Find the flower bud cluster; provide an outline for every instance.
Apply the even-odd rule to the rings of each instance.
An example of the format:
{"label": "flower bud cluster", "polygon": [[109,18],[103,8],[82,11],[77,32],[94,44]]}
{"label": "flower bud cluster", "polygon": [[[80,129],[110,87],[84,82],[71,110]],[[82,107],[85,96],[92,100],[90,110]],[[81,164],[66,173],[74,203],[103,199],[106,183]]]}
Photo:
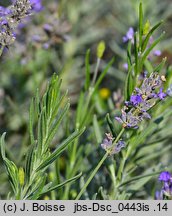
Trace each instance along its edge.
{"label": "flower bud cluster", "polygon": [[9,46],[10,45],[14,42],[16,38],[15,35],[15,31],[18,26],[25,17],[29,16],[32,12],[33,11],[38,11],[39,8],[40,10],[40,0],[32,1],[34,0],[16,0],[12,1],[13,4],[7,8],[0,6],[0,43],[1,47]]}
{"label": "flower bud cluster", "polygon": [[132,128],[136,129],[139,127],[139,123],[144,119],[150,119],[151,117],[147,111],[151,108],[160,100],[164,100],[167,95],[163,90],[163,82],[165,82],[165,78],[164,76],[160,76],[158,73],[154,72],[149,77],[145,77],[140,87],[141,88],[136,87],[130,98],[130,101],[126,101],[125,104],[124,108],[122,109],[122,113],[121,117],[115,117],[116,120],[122,124],[124,128]]}
{"label": "flower bud cluster", "polygon": [[105,136],[106,134],[106,138],[104,139],[102,144],[101,145],[101,146],[104,150],[109,152],[109,155],[111,155],[119,153],[123,147],[124,148],[126,146],[124,141],[120,140],[116,143],[117,144],[113,146],[113,141],[114,139],[110,133],[106,133]]}

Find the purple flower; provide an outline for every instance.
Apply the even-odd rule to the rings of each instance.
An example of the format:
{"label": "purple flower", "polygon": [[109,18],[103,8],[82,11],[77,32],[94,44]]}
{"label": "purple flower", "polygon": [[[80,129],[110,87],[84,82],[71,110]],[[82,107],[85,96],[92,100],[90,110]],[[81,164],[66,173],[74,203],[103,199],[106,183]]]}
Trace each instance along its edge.
{"label": "purple flower", "polygon": [[128,69],[128,63],[125,63],[122,65],[125,70],[127,71]]}
{"label": "purple flower", "polygon": [[162,52],[159,50],[154,50],[153,53],[154,56],[161,56]]}
{"label": "purple flower", "polygon": [[101,147],[105,150],[107,150],[109,148],[111,148],[109,147],[113,144],[112,143],[113,138],[111,134],[107,133],[105,134],[106,136],[105,140],[104,138],[102,145],[101,143]]}
{"label": "purple flower", "polygon": [[168,182],[164,182],[164,187],[163,185],[162,192],[163,192],[165,196],[170,197],[172,197],[172,183]]}
{"label": "purple flower", "polygon": [[53,30],[53,26],[50,24],[46,23],[45,25],[44,23],[43,29],[47,32],[52,32]]}
{"label": "purple flower", "polygon": [[1,19],[2,17],[10,14],[11,12],[12,11],[8,8],[1,6],[0,7],[0,15]]}
{"label": "purple flower", "polygon": [[[162,85],[166,80],[164,76],[160,76],[158,73],[154,72],[148,77],[146,75],[140,87],[136,87],[130,97],[130,101],[125,101],[125,104],[124,109],[121,110],[122,114],[120,117],[115,117],[116,120],[121,123],[124,128],[132,128],[136,129],[140,126],[138,125],[142,120],[146,119],[150,119],[152,117],[146,112],[155,105],[158,100],[158,99],[163,100],[167,95],[167,94],[163,92],[163,88],[161,87]],[[172,85],[168,91],[170,95],[170,90],[172,96]]]}
{"label": "purple flower", "polygon": [[119,122],[123,124],[121,125],[125,128],[130,128],[137,129],[138,127],[138,123],[142,120],[141,117],[138,117],[134,115],[133,114],[130,110],[127,114],[124,110],[121,110],[122,114],[121,117],[115,117],[115,119]]}
{"label": "purple flower", "polygon": [[36,12],[40,12],[43,8],[42,4],[42,0],[30,0],[31,6],[32,6],[32,10]]}
{"label": "purple flower", "polygon": [[114,148],[114,153],[119,153],[123,147],[124,148],[126,146],[125,142],[121,140],[120,139]]}
{"label": "purple flower", "polygon": [[160,191],[156,191],[155,194],[155,200],[163,200],[163,191],[161,189]]}
{"label": "purple flower", "polygon": [[164,100],[164,99],[167,95],[163,92],[163,88],[160,88],[159,93],[157,95],[160,100]]}
{"label": "purple flower", "polygon": [[161,172],[159,176],[159,180],[165,182],[169,182],[172,176],[171,175],[168,171],[164,171],[162,172]]}
{"label": "purple flower", "polygon": [[102,144],[101,145],[102,149],[104,149],[106,151],[110,150],[109,154],[112,155],[120,152],[122,148],[126,147],[125,146],[125,142],[121,140],[118,141],[116,145],[112,148],[113,142],[112,143],[113,138],[111,134],[109,133],[104,134],[106,135],[106,138],[104,139]]}
{"label": "purple flower", "polygon": [[137,94],[138,95],[131,95],[130,100],[131,103],[135,106],[139,105],[143,100],[141,95]]}
{"label": "purple flower", "polygon": [[158,176],[159,181],[162,181],[163,183],[163,185],[160,191],[157,191],[155,195],[155,199],[163,200],[166,197],[170,197],[171,200],[172,196],[172,177],[171,173],[168,172],[168,171],[164,171],[160,173],[159,178]]}
{"label": "purple flower", "polygon": [[133,43],[134,41],[134,30],[131,26],[124,37],[123,35],[123,42],[125,43],[129,41],[130,39]]}

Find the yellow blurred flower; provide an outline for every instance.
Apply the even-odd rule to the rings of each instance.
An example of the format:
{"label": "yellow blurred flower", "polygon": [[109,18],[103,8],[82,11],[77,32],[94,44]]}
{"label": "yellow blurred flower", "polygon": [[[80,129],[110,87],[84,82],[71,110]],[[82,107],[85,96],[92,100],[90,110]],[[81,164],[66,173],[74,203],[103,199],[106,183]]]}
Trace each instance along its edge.
{"label": "yellow blurred flower", "polygon": [[100,96],[102,99],[106,99],[109,98],[111,92],[110,91],[108,88],[101,88],[99,91]]}
{"label": "yellow blurred flower", "polygon": [[46,197],[45,195],[43,199],[46,200],[50,200],[49,196],[46,195]]}

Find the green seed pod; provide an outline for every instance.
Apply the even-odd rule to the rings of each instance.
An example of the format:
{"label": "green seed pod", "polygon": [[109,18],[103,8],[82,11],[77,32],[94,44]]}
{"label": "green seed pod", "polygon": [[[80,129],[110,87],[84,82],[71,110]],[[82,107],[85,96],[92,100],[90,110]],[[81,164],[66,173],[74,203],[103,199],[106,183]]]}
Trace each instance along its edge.
{"label": "green seed pod", "polygon": [[148,19],[144,25],[143,30],[143,35],[147,35],[150,29],[150,23]]}
{"label": "green seed pod", "polygon": [[19,169],[19,182],[22,187],[24,184],[25,175],[24,170],[21,166]]}
{"label": "green seed pod", "polygon": [[101,59],[105,50],[105,45],[104,41],[100,41],[97,47],[97,57]]}

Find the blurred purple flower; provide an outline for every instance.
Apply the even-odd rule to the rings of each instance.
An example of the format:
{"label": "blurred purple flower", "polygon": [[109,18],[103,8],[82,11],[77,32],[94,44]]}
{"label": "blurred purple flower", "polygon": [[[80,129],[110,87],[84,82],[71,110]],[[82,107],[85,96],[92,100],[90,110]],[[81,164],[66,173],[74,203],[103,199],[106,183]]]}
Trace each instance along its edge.
{"label": "blurred purple flower", "polygon": [[47,42],[43,44],[42,47],[47,50],[48,48],[49,50],[50,44]]}
{"label": "blurred purple flower", "polygon": [[160,191],[156,191],[155,194],[155,200],[163,200],[163,191],[161,189]]}
{"label": "blurred purple flower", "polygon": [[159,179],[159,181],[167,182],[170,181],[171,177],[172,178],[171,174],[167,171],[162,171],[164,172],[161,172],[158,179]]}
{"label": "blurred purple flower", "polygon": [[[27,0],[30,2],[32,9],[31,10],[35,12],[39,12],[43,9],[42,0]],[[11,0],[13,4],[18,0]]]}
{"label": "blurred purple flower", "polygon": [[0,15],[1,19],[2,17],[7,15],[11,13],[11,10],[8,8],[1,6],[0,7]]}
{"label": "blurred purple flower", "polygon": [[131,26],[124,37],[123,35],[123,42],[125,43],[129,41],[130,39],[133,43],[134,41],[134,30]]}
{"label": "blurred purple flower", "polygon": [[162,89],[161,87],[157,95],[160,100],[164,100],[167,95],[167,93],[166,95],[163,91],[163,87]]}
{"label": "blurred purple flower", "polygon": [[125,70],[127,71],[128,69],[128,63],[125,63],[122,65]]}
{"label": "blurred purple flower", "polygon": [[158,176],[159,181],[163,182],[163,183],[162,187],[160,191],[156,191],[155,195],[155,199],[160,200],[167,199],[164,197],[170,197],[171,200],[172,196],[172,177],[171,173],[167,171],[164,171],[160,173],[159,178]]}
{"label": "blurred purple flower", "polygon": [[172,97],[172,83],[168,88],[166,93],[167,93],[168,96]]}
{"label": "blurred purple flower", "polygon": [[31,6],[32,6],[32,10],[36,12],[39,12],[43,9],[42,0],[30,0]]}
{"label": "blurred purple flower", "polygon": [[156,56],[161,56],[162,52],[159,50],[155,50],[154,52],[153,50],[153,55]]}

